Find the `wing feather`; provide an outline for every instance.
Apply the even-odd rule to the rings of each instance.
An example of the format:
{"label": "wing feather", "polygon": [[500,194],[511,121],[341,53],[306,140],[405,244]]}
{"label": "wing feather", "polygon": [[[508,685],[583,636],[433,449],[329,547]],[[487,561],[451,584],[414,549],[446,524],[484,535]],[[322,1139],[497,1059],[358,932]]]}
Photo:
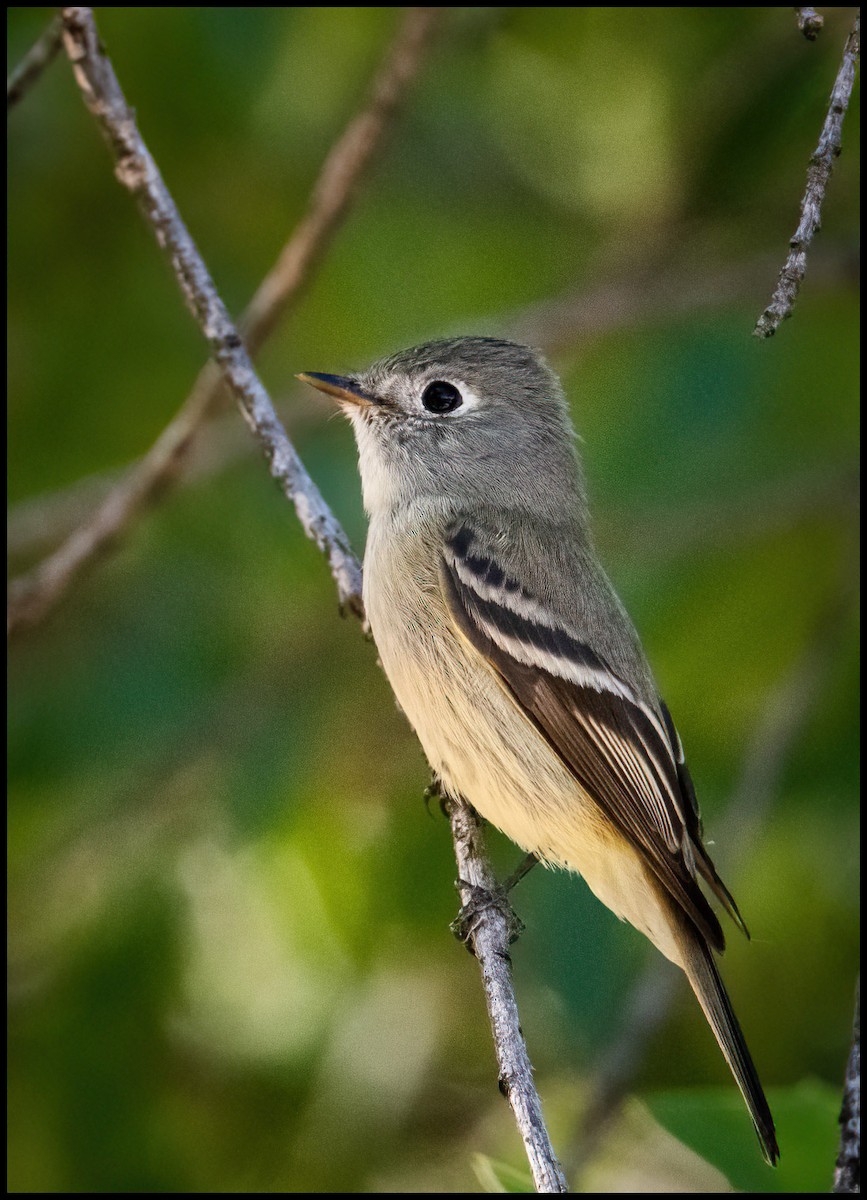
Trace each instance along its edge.
{"label": "wing feather", "polygon": [[741,916],[702,844],[698,807],[677,734],[665,705],[653,709],[588,646],[513,579],[468,524],[456,525],[445,542],[442,565],[442,587],[449,610],[458,628],[495,671],[509,695],[539,731],[588,794],[640,854],[655,876],[713,947],[724,948],[723,931],[696,879],[696,868],[742,927]]}

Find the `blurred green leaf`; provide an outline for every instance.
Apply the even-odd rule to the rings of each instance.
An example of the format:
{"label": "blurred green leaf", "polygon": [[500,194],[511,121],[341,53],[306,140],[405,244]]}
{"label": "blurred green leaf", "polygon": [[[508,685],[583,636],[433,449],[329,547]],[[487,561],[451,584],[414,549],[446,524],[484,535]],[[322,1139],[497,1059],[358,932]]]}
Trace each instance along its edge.
{"label": "blurred green leaf", "polygon": [[502,1162],[494,1160],[485,1155],[477,1154],[473,1156],[473,1169],[484,1191],[491,1193],[534,1193],[535,1189],[530,1172],[520,1171]]}
{"label": "blurred green leaf", "polygon": [[842,1095],[819,1080],[806,1080],[787,1088],[768,1088],[767,1097],[775,1119],[781,1155],[778,1166],[773,1170],[764,1163],[742,1100],[734,1089],[700,1088],[644,1096],[653,1116],[668,1130],[723,1172],[737,1190],[745,1192],[818,1193],[830,1191],[839,1140],[838,1118]]}

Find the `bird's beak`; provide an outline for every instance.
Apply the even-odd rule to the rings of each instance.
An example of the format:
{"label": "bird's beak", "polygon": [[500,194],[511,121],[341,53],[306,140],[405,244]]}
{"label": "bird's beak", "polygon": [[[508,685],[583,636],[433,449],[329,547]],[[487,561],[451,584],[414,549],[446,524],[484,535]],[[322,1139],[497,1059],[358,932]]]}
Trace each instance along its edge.
{"label": "bird's beak", "polygon": [[321,373],[308,372],[299,374],[295,377],[342,402],[347,402],[360,407],[367,407],[381,403],[378,399],[366,391],[353,378]]}

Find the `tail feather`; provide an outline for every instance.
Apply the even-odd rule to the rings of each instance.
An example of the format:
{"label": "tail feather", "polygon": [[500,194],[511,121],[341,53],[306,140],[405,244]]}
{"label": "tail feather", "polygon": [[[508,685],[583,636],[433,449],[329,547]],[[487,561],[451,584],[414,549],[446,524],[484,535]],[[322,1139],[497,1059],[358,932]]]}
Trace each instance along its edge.
{"label": "tail feather", "polygon": [[711,949],[693,932],[682,943],[684,969],[750,1112],[764,1158],[772,1166],[776,1165],[779,1155],[773,1118],[743,1034],[716,966]]}

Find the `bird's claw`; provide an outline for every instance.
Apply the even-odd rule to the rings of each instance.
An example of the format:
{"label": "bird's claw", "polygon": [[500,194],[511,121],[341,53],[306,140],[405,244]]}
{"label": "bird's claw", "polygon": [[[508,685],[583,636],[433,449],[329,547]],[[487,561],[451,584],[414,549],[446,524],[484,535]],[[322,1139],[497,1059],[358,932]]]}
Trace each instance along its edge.
{"label": "bird's claw", "polygon": [[526,927],[511,907],[505,890],[498,885],[489,889],[460,879],[456,885],[460,891],[470,890],[470,899],[463,904],[457,916],[450,924],[450,928],[454,935],[473,952],[473,942],[480,925],[488,913],[498,913],[506,923],[509,945],[516,941]]}

